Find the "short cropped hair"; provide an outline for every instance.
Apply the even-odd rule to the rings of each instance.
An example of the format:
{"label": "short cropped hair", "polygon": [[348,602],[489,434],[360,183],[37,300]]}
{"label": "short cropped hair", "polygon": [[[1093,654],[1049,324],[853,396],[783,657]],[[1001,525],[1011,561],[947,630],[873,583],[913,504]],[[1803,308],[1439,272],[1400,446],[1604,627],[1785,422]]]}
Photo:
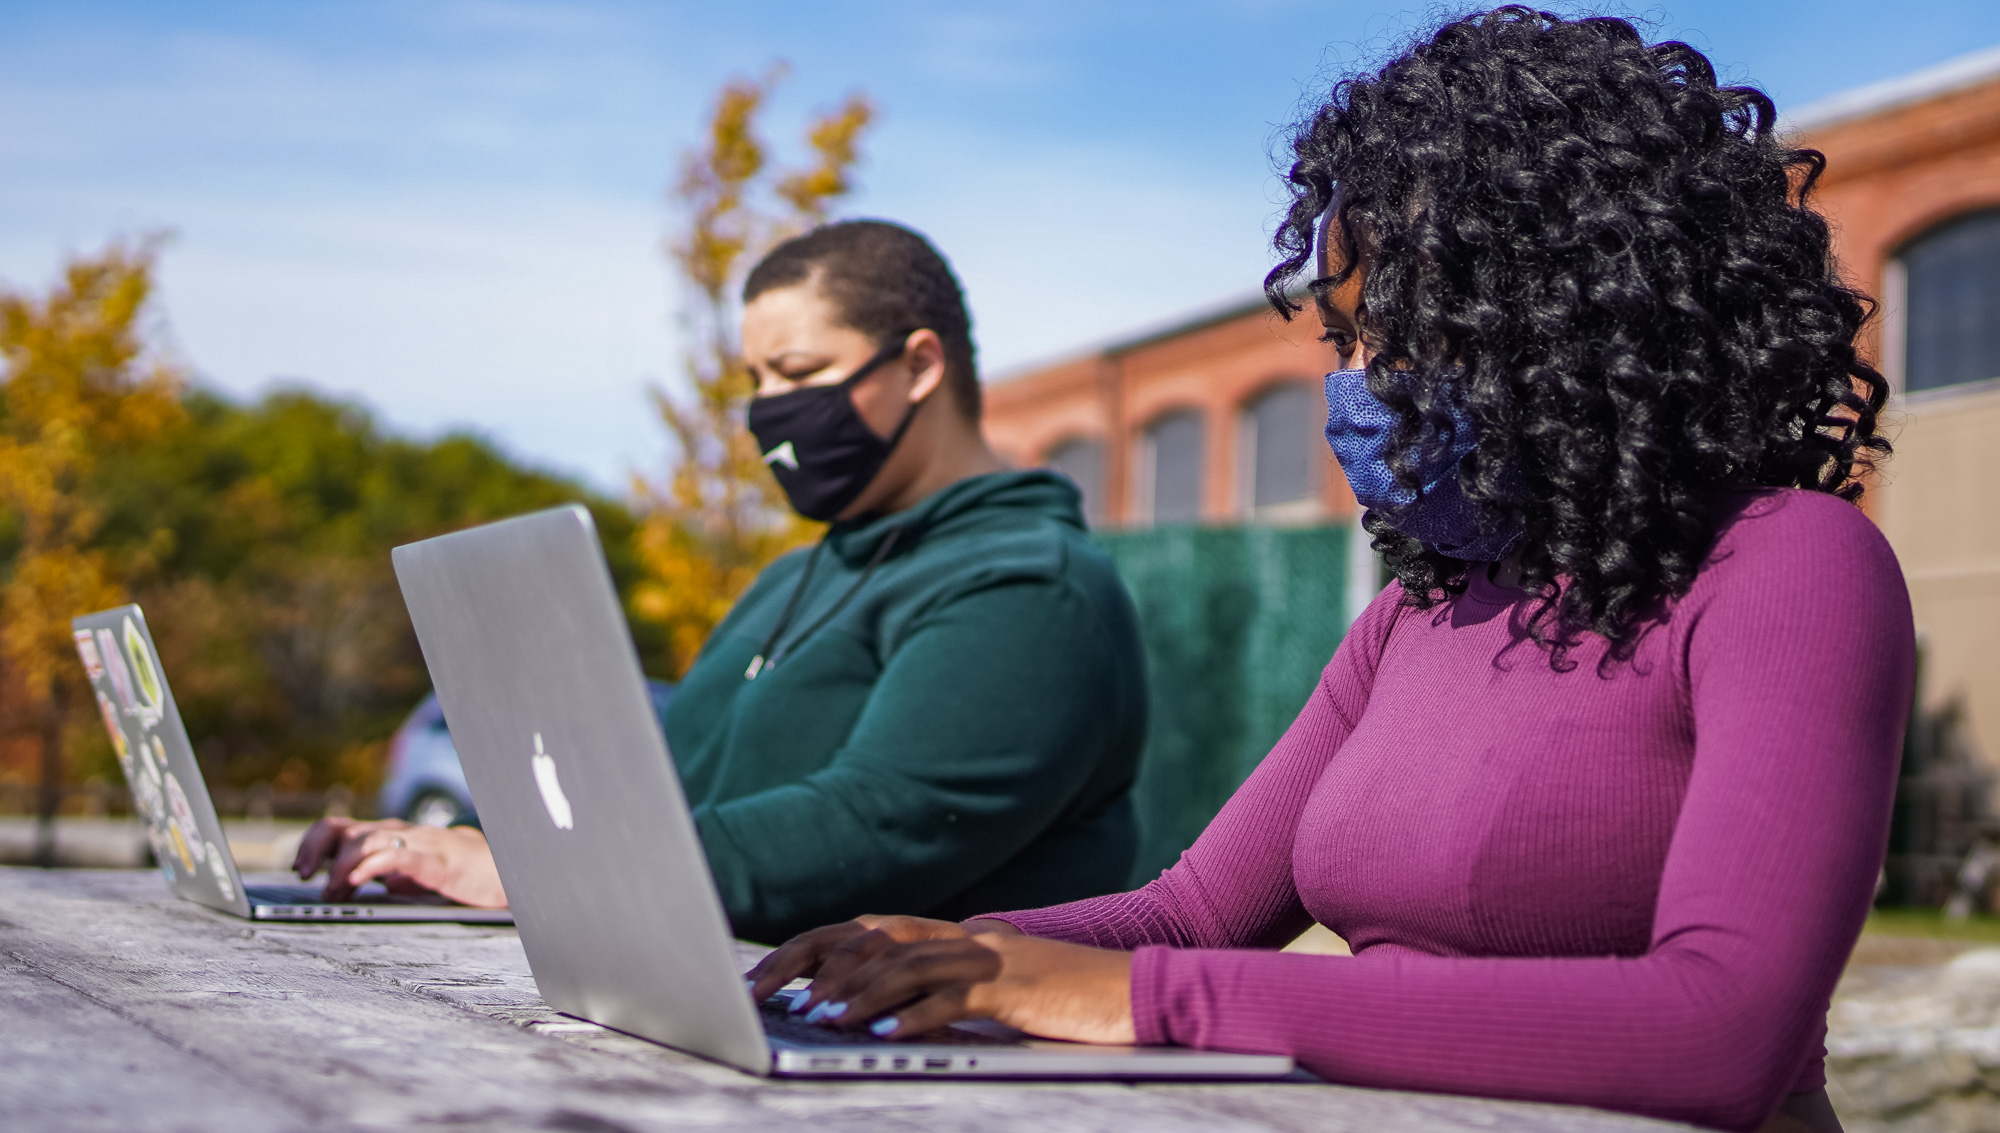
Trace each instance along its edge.
{"label": "short cropped hair", "polygon": [[946,260],[924,236],[901,225],[879,220],[852,220],[820,226],[776,245],[749,273],[741,294],[746,305],[765,292],[814,280],[834,308],[841,323],[886,344],[892,336],[929,328],[940,338],[944,352],[946,383],[965,418],[975,422],[981,417],[981,399],[970,322],[961,286]]}

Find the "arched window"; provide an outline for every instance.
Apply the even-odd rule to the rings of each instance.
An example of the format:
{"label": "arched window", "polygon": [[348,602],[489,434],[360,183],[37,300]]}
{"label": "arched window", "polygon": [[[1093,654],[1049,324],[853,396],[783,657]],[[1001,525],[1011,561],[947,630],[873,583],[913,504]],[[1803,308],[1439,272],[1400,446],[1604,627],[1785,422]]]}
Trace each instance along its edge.
{"label": "arched window", "polygon": [[1911,392],[2000,378],[2000,208],[1955,218],[1909,244],[1897,259],[1902,274],[1903,391]]}
{"label": "arched window", "polygon": [[1068,476],[1080,488],[1086,521],[1094,527],[1101,523],[1103,516],[1102,502],[1104,491],[1104,445],[1098,440],[1087,438],[1073,438],[1062,442],[1049,450],[1045,462],[1047,466]]}
{"label": "arched window", "polygon": [[1241,419],[1239,451],[1241,455],[1240,493],[1244,509],[1252,518],[1269,520],[1310,519],[1320,514],[1321,464],[1319,454],[1325,421],[1323,401],[1311,386],[1302,382],[1288,382],[1268,388],[1245,406]]}
{"label": "arched window", "polygon": [[1189,523],[1200,519],[1204,474],[1204,420],[1199,410],[1182,410],[1158,418],[1145,430],[1138,451],[1138,516],[1142,521],[1154,523]]}

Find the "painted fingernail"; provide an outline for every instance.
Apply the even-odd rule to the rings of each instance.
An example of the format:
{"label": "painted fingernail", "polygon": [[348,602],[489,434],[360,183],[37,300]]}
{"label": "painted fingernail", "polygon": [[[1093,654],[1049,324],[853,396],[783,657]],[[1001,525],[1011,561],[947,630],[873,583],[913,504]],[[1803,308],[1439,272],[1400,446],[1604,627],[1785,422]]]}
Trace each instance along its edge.
{"label": "painted fingernail", "polygon": [[789,1013],[796,1014],[805,1011],[810,1003],[810,995],[801,993],[793,996],[788,1007]]}
{"label": "painted fingernail", "polygon": [[831,1003],[822,1002],[811,1010],[804,1019],[808,1023],[816,1023],[827,1017]]}
{"label": "painted fingernail", "polygon": [[895,1032],[899,1026],[899,1020],[893,1016],[888,1016],[877,1020],[870,1025],[869,1030],[878,1037],[885,1037]]}
{"label": "painted fingernail", "polygon": [[745,978],[744,983],[746,990],[754,996],[756,984],[756,979]]}
{"label": "painted fingernail", "polygon": [[848,1003],[843,1001],[826,1004],[820,1019],[828,1021],[838,1019],[848,1011]]}

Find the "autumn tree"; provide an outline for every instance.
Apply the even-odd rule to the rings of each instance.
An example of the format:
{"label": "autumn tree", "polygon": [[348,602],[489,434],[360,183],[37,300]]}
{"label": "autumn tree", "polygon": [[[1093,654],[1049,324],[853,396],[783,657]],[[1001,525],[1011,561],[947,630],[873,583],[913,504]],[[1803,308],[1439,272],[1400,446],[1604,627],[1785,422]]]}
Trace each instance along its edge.
{"label": "autumn tree", "polygon": [[735,80],[724,87],[707,124],[705,142],[685,155],[672,197],[686,217],[685,227],[668,244],[669,255],[687,295],[683,322],[690,342],[685,356],[686,390],[652,389],[652,400],[674,446],[665,479],[635,486],[644,515],[636,546],[646,577],[633,591],[632,612],[664,631],[671,676],[683,675],[709,634],[750,581],[773,559],[817,530],[789,511],[744,422],[752,385],[738,347],[736,294],[744,273],[769,247],[825,219],[832,205],[850,192],[861,137],[875,114],[871,103],[859,93],[812,122],[805,136],[812,158],[802,169],[775,170],[757,130],[758,118],[783,70],[774,67],[764,78]]}
{"label": "autumn tree", "polygon": [[[639,576],[631,546],[636,523],[625,507],[567,479],[516,463],[487,441],[462,433],[421,440],[398,435],[358,404],[295,386],[282,386],[247,405],[197,387],[182,397],[187,423],[159,442],[109,456],[103,465],[105,543],[136,543],[164,529],[163,549],[132,597],[146,606],[164,664],[208,781],[228,809],[242,789],[263,783],[294,800],[340,785],[364,800],[378,787],[387,740],[428,688],[428,677],[390,563],[392,546],[570,501],[590,507],[622,593]],[[97,754],[70,749],[73,769]],[[641,648],[657,654],[659,643],[640,634]]]}
{"label": "autumn tree", "polygon": [[115,553],[97,541],[103,518],[97,468],[106,451],[145,442],[170,428],[180,417],[178,374],[145,347],[140,320],[152,291],[153,245],[114,245],[99,255],[74,258],[46,296],[0,293],[0,505],[10,513],[16,540],[10,571],[0,587],[0,656],[11,692],[25,700],[12,715],[35,720],[39,730],[41,787],[38,803],[38,860],[52,860],[53,818],[61,797],[64,734],[70,702],[78,696],[81,677],[71,637],[70,617],[125,601],[126,583],[144,552]]}
{"label": "autumn tree", "polygon": [[[337,786],[366,798],[379,782],[386,741],[424,693],[428,677],[389,563],[393,545],[570,501],[592,511],[622,595],[641,577],[631,509],[569,479],[520,464],[480,437],[461,434],[418,440],[384,427],[363,406],[295,386],[282,386],[247,404],[182,381],[146,342],[154,248],[140,244],[72,262],[46,294],[0,294],[0,754],[0,782],[43,781],[40,810],[53,811],[63,782],[120,776],[68,634],[72,615],[130,600],[146,606],[163,662],[207,780],[227,810],[260,784],[299,800]],[[646,656],[666,652],[657,626],[634,627]]]}

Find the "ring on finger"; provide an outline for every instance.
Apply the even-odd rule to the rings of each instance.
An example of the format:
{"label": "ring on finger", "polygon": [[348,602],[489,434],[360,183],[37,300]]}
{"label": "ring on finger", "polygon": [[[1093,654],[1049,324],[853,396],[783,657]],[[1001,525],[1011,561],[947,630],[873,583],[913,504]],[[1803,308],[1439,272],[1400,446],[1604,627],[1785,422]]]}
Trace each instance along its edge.
{"label": "ring on finger", "polygon": [[391,846],[394,849],[400,850],[406,847],[405,839],[399,836],[392,839]]}

